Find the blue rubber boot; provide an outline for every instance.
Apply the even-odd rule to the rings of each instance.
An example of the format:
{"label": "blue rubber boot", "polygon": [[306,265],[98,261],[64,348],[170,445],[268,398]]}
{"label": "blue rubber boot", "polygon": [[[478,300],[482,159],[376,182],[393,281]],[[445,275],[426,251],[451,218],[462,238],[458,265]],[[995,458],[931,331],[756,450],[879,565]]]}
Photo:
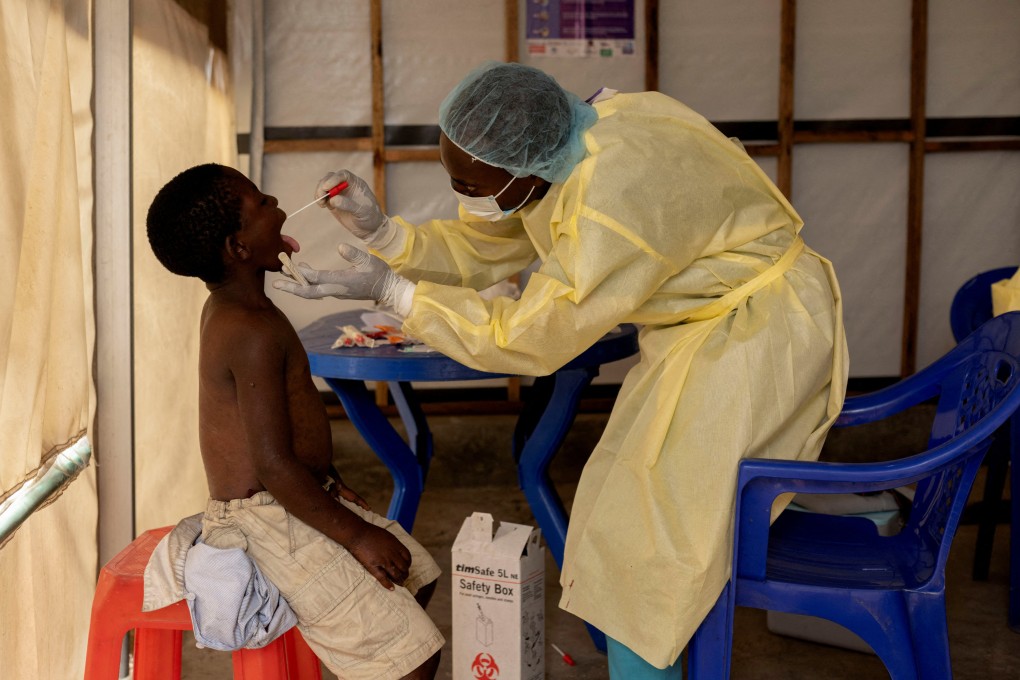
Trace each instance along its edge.
{"label": "blue rubber boot", "polygon": [[606,635],[610,680],[682,680],[683,676],[681,662],[679,658],[670,666],[665,669],[658,669],[644,660],[627,647]]}

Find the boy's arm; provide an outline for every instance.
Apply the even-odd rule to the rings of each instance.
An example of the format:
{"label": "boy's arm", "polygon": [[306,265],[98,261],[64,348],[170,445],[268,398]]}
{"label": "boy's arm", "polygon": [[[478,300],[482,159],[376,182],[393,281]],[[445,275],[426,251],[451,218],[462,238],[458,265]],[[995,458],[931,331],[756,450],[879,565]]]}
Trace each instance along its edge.
{"label": "boy's arm", "polygon": [[249,454],[261,483],[288,512],[345,547],[382,585],[390,589],[406,580],[411,560],[409,551],[390,533],[365,521],[331,498],[309,470],[297,459],[292,450],[291,421],[288,408],[286,377],[286,348],[267,322],[260,320],[247,326],[232,345],[234,349],[228,361],[235,383],[238,408]]}

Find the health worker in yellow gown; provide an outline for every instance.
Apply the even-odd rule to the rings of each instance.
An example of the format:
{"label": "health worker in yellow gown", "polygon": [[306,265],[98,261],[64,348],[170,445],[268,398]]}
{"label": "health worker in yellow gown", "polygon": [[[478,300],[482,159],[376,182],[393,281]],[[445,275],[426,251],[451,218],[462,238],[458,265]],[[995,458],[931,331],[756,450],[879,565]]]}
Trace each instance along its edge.
{"label": "health worker in yellow gown", "polygon": [[[845,397],[847,359],[839,288],[830,263],[803,243],[799,215],[744,149],[680,102],[657,92],[626,94],[604,90],[585,103],[539,70],[518,64],[486,63],[471,73],[446,97],[439,111],[441,159],[460,202],[460,218],[415,224],[383,214],[366,182],[346,170],[328,174],[317,187],[317,196],[344,180],[351,186],[325,204],[337,220],[364,243],[366,252],[345,244],[339,248],[350,269],[323,272],[298,264],[310,285],[278,280],[274,285],[302,297],[376,300],[390,305],[404,317],[404,331],[466,365],[491,372],[540,376],[556,371],[622,322],[640,324],[640,360],[627,374],[604,433],[581,475],[567,532],[560,606],[607,633],[613,678],[677,678],[680,654],[728,581],[736,470],[742,457],[815,460]],[[539,260],[519,298],[484,299],[477,293]]]}

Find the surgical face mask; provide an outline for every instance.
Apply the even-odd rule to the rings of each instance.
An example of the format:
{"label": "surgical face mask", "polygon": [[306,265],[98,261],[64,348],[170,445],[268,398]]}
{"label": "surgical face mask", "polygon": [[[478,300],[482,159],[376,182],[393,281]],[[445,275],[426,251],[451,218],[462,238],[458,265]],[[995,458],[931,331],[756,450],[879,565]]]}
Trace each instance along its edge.
{"label": "surgical face mask", "polygon": [[499,205],[496,199],[518,178],[514,176],[507,185],[495,195],[483,197],[473,197],[455,191],[458,200],[467,212],[474,215],[490,221],[497,221],[511,215],[526,204],[534,190],[534,185],[526,197],[519,205],[512,209],[504,211]]}

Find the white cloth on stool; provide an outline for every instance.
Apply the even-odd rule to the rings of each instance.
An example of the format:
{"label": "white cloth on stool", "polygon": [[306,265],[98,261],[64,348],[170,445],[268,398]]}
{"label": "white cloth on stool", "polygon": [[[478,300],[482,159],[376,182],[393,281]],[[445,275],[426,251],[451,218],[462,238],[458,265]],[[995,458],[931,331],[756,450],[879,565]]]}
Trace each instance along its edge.
{"label": "white cloth on stool", "polygon": [[181,520],[157,545],[145,569],[142,611],[150,611],[164,607],[183,599],[187,601],[196,640],[199,646],[225,651],[266,646],[297,623],[296,616],[275,585],[268,580],[242,549],[216,549],[201,542],[202,517],[200,513]]}

